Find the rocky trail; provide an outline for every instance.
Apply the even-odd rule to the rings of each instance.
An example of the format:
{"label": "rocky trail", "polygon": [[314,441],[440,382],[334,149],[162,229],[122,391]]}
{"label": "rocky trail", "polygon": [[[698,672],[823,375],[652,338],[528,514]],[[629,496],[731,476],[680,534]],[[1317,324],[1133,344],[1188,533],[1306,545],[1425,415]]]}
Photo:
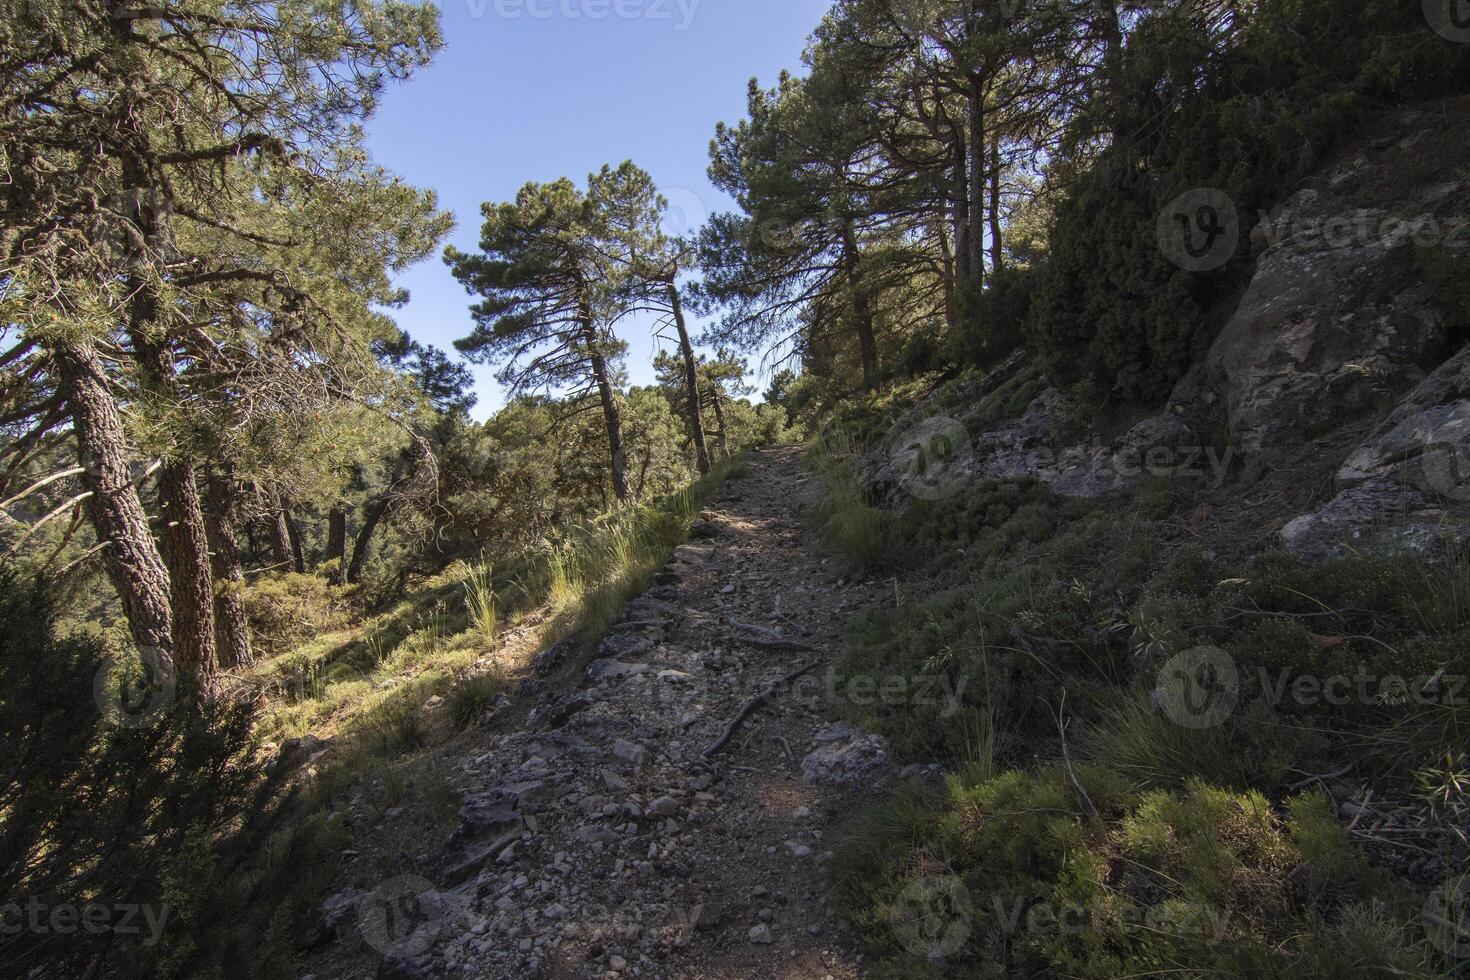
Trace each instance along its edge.
{"label": "rocky trail", "polygon": [[541,652],[515,700],[532,703],[523,723],[497,725],[472,739],[472,750],[446,762],[463,801],[456,830],[423,868],[408,860],[396,877],[349,887],[327,902],[325,925],[339,940],[318,962],[317,976],[431,977],[851,978],[863,975],[862,960],[824,899],[823,873],[835,821],[890,772],[882,740],[824,719],[825,690],[841,624],[854,609],[879,599],[881,585],[844,582],[840,567],[821,558],[801,513],[818,499],[818,482],[791,447],[757,453],[745,477],[727,482],[646,594],[631,602],[586,669],[569,684],[566,646]]}

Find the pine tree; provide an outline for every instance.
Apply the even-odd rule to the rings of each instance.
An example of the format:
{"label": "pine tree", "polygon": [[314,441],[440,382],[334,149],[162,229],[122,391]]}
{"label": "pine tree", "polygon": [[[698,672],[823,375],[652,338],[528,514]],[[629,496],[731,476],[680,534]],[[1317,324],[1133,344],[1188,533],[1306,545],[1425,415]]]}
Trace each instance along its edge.
{"label": "pine tree", "polygon": [[625,310],[631,256],[647,226],[648,176],[629,163],[590,175],[585,193],[564,178],[549,184],[527,184],[512,202],[485,205],[479,255],[449,248],[445,259],[469,292],[483,298],[471,308],[477,329],[455,345],[474,360],[501,365],[499,379],[517,393],[566,390],[571,404],[593,404],[582,397],[595,394],[606,434],[613,493],[620,502],[632,499],[615,371],[627,348],[612,332],[612,326]]}

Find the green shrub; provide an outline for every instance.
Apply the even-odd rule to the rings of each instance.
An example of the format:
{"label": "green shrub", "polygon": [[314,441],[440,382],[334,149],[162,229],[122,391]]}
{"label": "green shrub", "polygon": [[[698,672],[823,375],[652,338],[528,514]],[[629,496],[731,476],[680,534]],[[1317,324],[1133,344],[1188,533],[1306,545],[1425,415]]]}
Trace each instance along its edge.
{"label": "green shrub", "polygon": [[1035,287],[1035,273],[1032,268],[1004,267],[992,274],[985,291],[971,300],[974,305],[971,315],[961,318],[960,328],[945,336],[944,353],[950,361],[987,370],[1000,366],[1025,342]]}
{"label": "green shrub", "polygon": [[322,634],[346,628],[352,607],[348,599],[349,589],[333,585],[326,579],[314,574],[285,573],[260,575],[244,589],[244,600],[251,630],[252,641],[257,650],[267,655],[284,653]]}
{"label": "green shrub", "polygon": [[[1107,127],[1119,135],[1069,184],[1050,233],[1051,252],[1039,268],[1031,308],[1030,332],[1049,376],[1095,404],[1114,396],[1145,401],[1163,396],[1187,369],[1204,340],[1205,312],[1234,289],[1249,261],[1247,241],[1251,217],[1274,206],[1321,158],[1326,149],[1382,104],[1441,97],[1470,88],[1470,55],[1463,45],[1446,44],[1429,30],[1417,5],[1385,0],[1268,0],[1239,13],[1245,25],[1224,50],[1187,15],[1146,18],[1129,43],[1114,97],[1104,106]],[[1155,224],[1168,201],[1195,188],[1214,188],[1231,198],[1242,222],[1233,259],[1220,270],[1189,273],[1171,264],[1158,247]],[[1100,121],[1084,115],[1084,128]]]}
{"label": "green shrub", "polygon": [[[136,931],[78,929],[60,942],[53,933],[11,928],[11,912],[0,935],[0,960],[12,976],[296,977],[295,951],[314,921],[315,908],[339,843],[323,821],[302,817],[283,787],[285,769],[267,767],[257,756],[250,705],[228,701],[205,705],[184,677],[172,688],[158,671],[144,670],[131,646],[106,649],[95,640],[55,636],[49,584],[0,572],[0,797],[0,893],[19,906],[101,908],[113,924],[121,906],[144,906],[162,931],[155,935],[142,913],[128,916]],[[93,690],[111,691],[125,673],[131,711],[103,712]]]}
{"label": "green shrub", "polygon": [[[1372,874],[1320,793],[1296,797],[1282,816],[1261,793],[1230,791],[1195,780],[1173,790],[1137,791],[1107,768],[1058,766],[1030,774],[1012,771],[972,786],[952,779],[945,794],[925,796],[904,792],[881,811],[858,817],[841,836],[831,870],[834,899],[881,962],[880,975],[919,976],[941,940],[947,975],[987,977],[1055,975],[1110,980],[1117,977],[1170,974],[1229,977],[1431,975],[1423,939],[1411,930],[1417,909],[1394,884]],[[926,885],[937,880],[963,899],[919,910],[948,919],[952,929],[906,929]]]}

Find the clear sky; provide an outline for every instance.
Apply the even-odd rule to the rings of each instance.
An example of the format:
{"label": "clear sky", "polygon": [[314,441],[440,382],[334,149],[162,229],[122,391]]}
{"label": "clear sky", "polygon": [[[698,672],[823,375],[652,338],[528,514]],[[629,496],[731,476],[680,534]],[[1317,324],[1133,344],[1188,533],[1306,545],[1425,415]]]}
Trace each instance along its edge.
{"label": "clear sky", "polygon": [[[459,221],[450,240],[464,250],[477,247],[481,202],[509,200],[528,180],[547,181],[566,175],[581,184],[589,171],[630,158],[649,172],[685,222],[697,227],[705,214],[731,206],[707,181],[708,145],[717,121],[737,122],[743,115],[749,78],[771,86],[782,67],[796,71],[807,38],[829,6],[830,0],[445,0],[441,5],[445,47],[430,68],[387,90],[367,128],[375,159],[417,186],[433,188]],[[446,348],[470,331],[469,297],[437,256],[409,271],[400,281],[412,299],[395,317],[416,339]],[[649,383],[654,343],[645,324],[627,324],[622,332],[630,344],[628,370],[634,384]],[[484,417],[505,401],[489,367],[474,366],[480,399],[475,415]]]}

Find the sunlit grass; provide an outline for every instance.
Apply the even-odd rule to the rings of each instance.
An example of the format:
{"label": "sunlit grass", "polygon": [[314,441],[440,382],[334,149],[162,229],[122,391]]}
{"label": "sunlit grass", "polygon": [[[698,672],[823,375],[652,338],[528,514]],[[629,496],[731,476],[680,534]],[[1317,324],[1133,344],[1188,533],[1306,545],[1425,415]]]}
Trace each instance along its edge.
{"label": "sunlit grass", "polygon": [[845,427],[835,426],[822,433],[809,447],[808,456],[814,463],[825,485],[824,497],[820,506],[821,532],[829,544],[861,571],[881,565],[888,559],[890,547],[889,518],[884,512],[870,505],[857,471],[858,446],[853,436]]}
{"label": "sunlit grass", "polygon": [[264,738],[282,739],[312,735],[337,737],[336,764],[347,772],[322,782],[323,793],[353,782],[351,771],[380,771],[383,761],[423,749],[435,738],[423,707],[435,694],[443,697],[450,724],[458,731],[482,717],[508,682],[504,664],[496,661],[486,670],[485,660],[497,657],[509,628],[528,619],[540,622],[542,644],[575,634],[594,638],[614,622],[628,601],[646,589],[653,573],[687,536],[689,526],[717,485],[744,464],[731,460],[708,477],[658,501],[625,507],[564,531],[555,540],[492,565],[457,562],[404,599],[349,628],[313,638],[296,649],[253,667],[249,676],[269,694],[260,727]]}

